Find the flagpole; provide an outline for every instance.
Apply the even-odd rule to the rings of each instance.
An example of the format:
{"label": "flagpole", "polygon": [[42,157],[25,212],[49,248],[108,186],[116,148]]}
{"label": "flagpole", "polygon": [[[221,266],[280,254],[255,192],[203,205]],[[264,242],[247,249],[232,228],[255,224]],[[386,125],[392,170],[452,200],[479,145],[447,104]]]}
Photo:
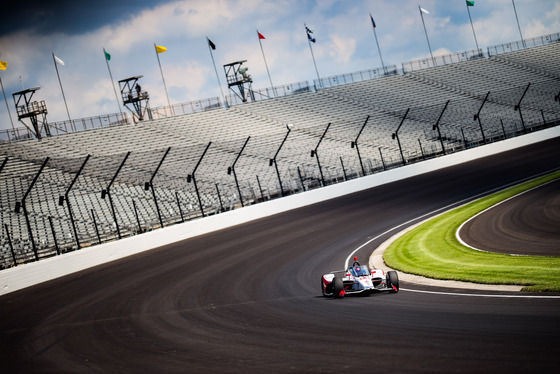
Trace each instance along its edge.
{"label": "flagpole", "polygon": [[215,71],[221,94],[224,101],[226,107],[228,105],[224,94],[223,91],[219,77],[217,69],[213,55],[212,50],[211,43],[208,37],[206,37],[208,46],[212,61]]}
{"label": "flagpole", "polygon": [[477,38],[476,36],[470,11],[470,7],[467,0],[465,2],[467,9],[470,21],[473,34],[475,41],[477,52],[478,54],[479,48],[479,44],[478,46]]}
{"label": "flagpole", "polygon": [[269,79],[271,86],[272,91],[273,89],[274,95],[276,98],[276,93],[274,89],[274,86],[272,82],[269,70],[265,56],[264,51],[262,44],[260,35],[257,28],[257,34],[263,58]]}
{"label": "flagpole", "polygon": [[526,48],[525,42],[523,38],[520,26],[518,17],[514,0],[512,0],[513,7],[517,23],[519,32],[524,49],[525,48]]}
{"label": "flagpole", "polygon": [[376,32],[376,26],[372,16],[370,12],[370,18],[372,22],[372,27],[376,42],[378,51],[383,69],[384,69],[385,74],[387,74],[387,70],[386,70],[384,62],[382,56],[379,44],[378,39]]}
{"label": "flagpole", "polygon": [[[103,50],[105,59],[110,77],[114,92],[118,108],[120,113],[122,114],[122,110],[120,104],[120,103],[116,89],[115,84],[114,86],[114,81],[110,67],[109,63],[108,54],[103,46]],[[109,57],[110,59],[110,54]]]}
{"label": "flagpole", "polygon": [[308,38],[308,42],[312,57],[312,58],[316,72],[318,78],[319,88],[321,88],[322,87],[321,80],[317,67],[311,43],[310,37],[307,30],[309,30],[304,22],[305,29],[306,27],[306,31]]}
{"label": "flagpole", "polygon": [[53,61],[57,75],[63,98],[65,105],[69,121],[71,121],[71,119],[68,108],[64,93],[63,88],[59,74],[59,73],[56,60],[55,57],[54,52],[52,52]]}
{"label": "flagpole", "polygon": [[436,66],[432,51],[428,36],[427,30],[425,24],[422,8],[419,5],[419,10],[421,17],[425,33],[429,49],[433,65]]}
{"label": "flagpole", "polygon": [[159,67],[162,79],[162,81],[166,95],[167,101],[170,108],[170,110],[173,114],[173,109],[171,106],[168,94],[167,88],[165,82],[163,73],[160,61],[159,54],[156,47],[156,45],[154,42],[154,48],[158,62]]}
{"label": "flagpole", "polygon": [[13,131],[14,129],[14,135],[15,133],[15,129],[13,121],[6,97],[3,84],[0,76],[0,85],[2,89],[3,95],[8,113],[9,115],[12,127]]}

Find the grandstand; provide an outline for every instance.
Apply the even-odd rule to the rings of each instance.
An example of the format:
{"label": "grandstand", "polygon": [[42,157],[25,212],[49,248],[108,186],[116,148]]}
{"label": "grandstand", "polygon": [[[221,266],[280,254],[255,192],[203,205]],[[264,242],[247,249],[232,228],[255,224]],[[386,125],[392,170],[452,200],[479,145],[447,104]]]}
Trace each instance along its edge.
{"label": "grandstand", "polygon": [[[279,197],[369,174],[514,136],[559,124],[560,97],[560,34],[556,34],[529,48],[501,52],[497,47],[488,48],[488,58],[478,52],[461,61],[406,70],[401,73],[394,67],[351,79],[339,79],[337,84],[321,84],[317,89],[306,83],[258,92],[256,96],[270,98],[244,103],[229,103],[227,108],[215,100],[177,116],[159,115],[160,110],[154,110],[153,119],[136,123],[120,120],[109,126],[45,137],[40,140],[8,138],[0,142],[0,203],[1,239],[0,268],[6,268],[170,225]],[[238,157],[235,170],[239,185],[227,171]],[[270,161],[277,153],[278,174]],[[393,136],[400,125],[398,143]],[[480,123],[472,118],[480,111]]]}

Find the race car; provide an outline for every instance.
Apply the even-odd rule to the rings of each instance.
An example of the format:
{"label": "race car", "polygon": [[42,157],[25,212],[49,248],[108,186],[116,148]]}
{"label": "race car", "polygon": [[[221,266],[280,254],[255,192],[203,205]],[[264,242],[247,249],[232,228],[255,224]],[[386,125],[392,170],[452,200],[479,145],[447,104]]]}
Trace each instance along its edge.
{"label": "race car", "polygon": [[346,270],[335,271],[325,274],[321,277],[322,294],[326,297],[342,298],[346,295],[357,294],[363,294],[368,296],[373,292],[381,291],[398,292],[399,288],[399,283],[397,271],[390,271],[386,272],[381,269],[373,269],[369,270],[367,265],[361,265],[355,256],[353,265]]}

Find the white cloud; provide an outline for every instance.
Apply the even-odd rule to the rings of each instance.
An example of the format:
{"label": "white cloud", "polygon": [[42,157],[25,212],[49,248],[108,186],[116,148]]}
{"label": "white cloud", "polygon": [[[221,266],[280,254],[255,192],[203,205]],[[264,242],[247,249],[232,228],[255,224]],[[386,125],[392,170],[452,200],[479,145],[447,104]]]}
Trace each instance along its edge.
{"label": "white cloud", "polygon": [[[257,27],[267,38],[262,41],[273,83],[279,85],[315,79],[316,75],[303,26],[305,21],[314,31],[318,42],[313,47],[319,72],[322,77],[378,67],[380,63],[369,17],[371,11],[376,21],[380,47],[386,64],[396,64],[429,54],[418,10],[418,3],[412,0],[347,1],[335,0],[308,2],[292,0],[185,0],[161,4],[125,17],[122,21],[77,35],[58,34],[38,35],[28,31],[0,36],[0,60],[9,62],[8,69],[0,72],[13,116],[15,115],[11,93],[21,89],[20,74],[26,87],[42,86],[36,98],[47,102],[50,122],[65,120],[66,114],[52,60],[51,50],[67,64],[59,69],[72,117],[84,117],[117,112],[114,95],[102,49],[106,48],[112,56],[110,67],[115,81],[135,75],[143,75],[142,86],[150,92],[152,106],[166,105],[166,100],[153,43],[167,47],[168,51],[159,55],[172,104],[220,95],[205,36],[210,37],[217,46],[214,55],[224,92],[226,88],[222,64],[237,60],[246,60],[256,89],[270,86],[256,33]],[[464,3],[439,0],[424,0],[421,5],[430,11],[426,23],[434,55],[474,49],[474,42]],[[471,11],[479,46],[484,47],[520,39],[510,0],[498,0],[490,2],[477,2]],[[525,38],[560,31],[560,0],[527,0],[515,2]],[[0,129],[10,128],[5,104],[0,102]]]}

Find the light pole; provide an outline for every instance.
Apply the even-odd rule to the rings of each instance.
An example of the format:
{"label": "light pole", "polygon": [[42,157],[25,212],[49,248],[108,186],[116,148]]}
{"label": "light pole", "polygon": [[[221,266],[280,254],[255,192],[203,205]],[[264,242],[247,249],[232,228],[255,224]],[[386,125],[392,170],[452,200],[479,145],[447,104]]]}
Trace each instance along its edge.
{"label": "light pole", "polygon": [[363,176],[365,176],[365,171],[361,157],[358,145],[358,138],[359,138],[367,123],[370,117],[369,115],[368,115],[363,125],[356,138],[351,144],[351,148],[356,148]]}
{"label": "light pole", "polygon": [[242,207],[244,206],[242,195],[240,188],[235,170],[235,165],[240,157],[248,142],[250,138],[250,135],[246,140],[242,148],[238,154],[236,158],[231,167],[229,167],[227,172],[229,176],[233,171],[235,181],[239,196]]}
{"label": "light pole", "polygon": [[286,141],[294,125],[290,124],[286,125],[288,131],[287,132],[277,151],[274,156],[269,162],[269,166],[271,166],[274,164],[276,171],[279,183],[281,196],[284,196],[284,193],[281,179],[277,163],[277,157],[282,147]]}
{"label": "light pole", "polygon": [[439,123],[450,101],[451,100],[448,100],[445,105],[444,108],[440,114],[440,115],[436,123],[433,127],[433,131],[437,129],[438,133],[438,138],[440,141],[443,153],[445,155],[446,153],[442,136],[441,135],[440,126],[439,128]]}
{"label": "light pole", "polygon": [[482,136],[483,142],[485,145],[486,141],[485,136],[482,125],[480,119],[480,113],[484,105],[487,100],[490,93],[490,91],[488,91],[477,113],[477,114],[474,115],[474,120],[477,120],[479,124],[480,129]]}
{"label": "light pole", "polygon": [[398,133],[406,118],[409,112],[410,108],[408,108],[398,127],[394,133],[392,134],[392,138],[393,140],[396,139],[398,143],[400,153],[403,165],[407,164],[406,163],[403,153],[402,148],[398,134]]}
{"label": "light pole", "polygon": [[151,189],[158,216],[161,228],[163,228],[163,222],[161,214],[156,195],[155,190],[153,185],[153,181],[156,175],[164,161],[166,157],[171,149],[171,147],[168,147],[166,151],[152,175],[150,181],[145,183],[144,189],[147,191],[147,190]]}
{"label": "light pole", "polygon": [[63,205],[65,200],[67,202],[67,206],[70,219],[76,242],[77,248],[78,249],[82,248],[81,247],[76,226],[71,207],[69,196],[70,191],[74,185],[89,159],[90,155],[88,154],[75,176],[73,180],[67,189],[64,196],[59,196],[59,206]]}
{"label": "light pole", "polygon": [[325,186],[325,182],[320,162],[318,152],[317,154],[318,148],[319,146],[326,134],[328,130],[331,125],[331,123],[330,122],[321,137],[317,145],[314,150],[311,150],[311,157],[316,157],[317,162],[321,178],[322,185]]}
{"label": "light pole", "polygon": [[522,125],[523,129],[524,134],[525,133],[527,132],[522,114],[521,107],[520,108],[521,103],[531,84],[529,82],[517,105],[514,106],[514,110],[519,112]]}
{"label": "light pole", "polygon": [[209,142],[203,153],[200,158],[192,173],[187,176],[187,183],[191,183],[191,179],[193,182],[198,201],[199,201],[199,205],[203,218],[205,215],[203,205],[198,188],[198,186],[196,180],[195,174],[201,162],[208,150],[212,142]]}

